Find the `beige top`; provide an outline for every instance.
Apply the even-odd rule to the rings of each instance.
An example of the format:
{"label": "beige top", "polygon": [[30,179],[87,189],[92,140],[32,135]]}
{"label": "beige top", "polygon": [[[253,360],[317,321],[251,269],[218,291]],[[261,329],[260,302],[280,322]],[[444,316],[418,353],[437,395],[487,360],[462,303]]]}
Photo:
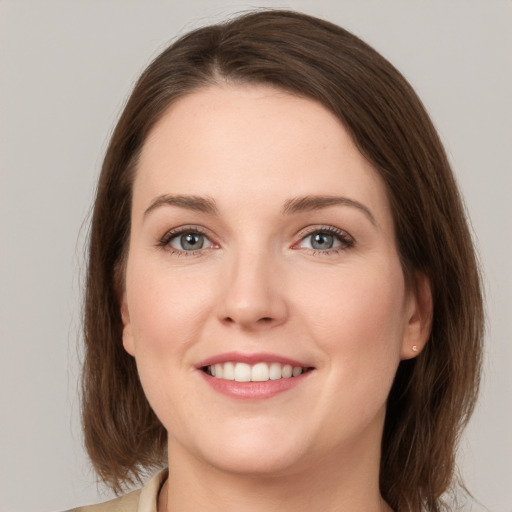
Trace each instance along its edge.
{"label": "beige top", "polygon": [[112,500],[100,504],[75,508],[67,512],[157,512],[157,501],[159,492],[167,477],[167,469],[161,471],[151,478],[144,487]]}

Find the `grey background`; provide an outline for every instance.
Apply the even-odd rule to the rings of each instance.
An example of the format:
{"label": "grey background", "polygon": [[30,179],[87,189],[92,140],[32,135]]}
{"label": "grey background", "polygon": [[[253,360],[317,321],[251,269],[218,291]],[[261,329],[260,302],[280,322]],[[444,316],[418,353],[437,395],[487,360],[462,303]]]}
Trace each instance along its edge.
{"label": "grey background", "polygon": [[233,13],[257,6],[290,7],[329,19],[361,36],[394,63],[411,82],[426,105],[444,141],[467,203],[484,271],[488,312],[485,376],[479,408],[462,440],[459,465],[473,494],[492,512],[512,512],[512,157],[512,65],[512,2],[505,0],[343,0],[261,1],[257,2],[132,0],[5,0],[0,2],[0,511],[53,511],[105,499],[104,490],[97,486],[81,445],[77,391],[81,280],[83,274],[85,227],[96,179],[109,134],[135,79],[147,64],[175,36]]}

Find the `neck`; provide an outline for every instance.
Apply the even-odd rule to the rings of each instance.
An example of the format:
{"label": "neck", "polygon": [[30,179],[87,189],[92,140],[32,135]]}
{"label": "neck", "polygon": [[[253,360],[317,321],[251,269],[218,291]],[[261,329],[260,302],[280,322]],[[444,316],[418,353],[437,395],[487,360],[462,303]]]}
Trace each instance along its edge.
{"label": "neck", "polygon": [[197,510],[208,512],[222,511],[231,512],[242,510],[246,512],[257,512],[275,510],[282,512],[309,512],[316,509],[325,512],[351,511],[366,512],[390,512],[391,510],[381,497],[378,484],[379,476],[380,445],[368,450],[368,446],[363,454],[352,449],[345,453],[340,452],[324,457],[315,464],[303,464],[306,470],[294,469],[275,475],[242,474],[223,470],[213,466],[206,461],[193,457],[177,443],[170,441],[169,446],[170,459],[169,470],[169,477],[160,494],[158,512],[191,512]]}

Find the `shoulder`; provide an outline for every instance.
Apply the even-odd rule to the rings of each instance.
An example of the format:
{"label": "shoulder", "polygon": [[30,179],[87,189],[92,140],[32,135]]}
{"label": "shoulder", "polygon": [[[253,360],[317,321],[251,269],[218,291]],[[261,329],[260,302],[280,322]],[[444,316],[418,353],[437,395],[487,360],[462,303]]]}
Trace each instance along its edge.
{"label": "shoulder", "polygon": [[158,495],[161,488],[167,477],[168,471],[165,469],[155,475],[140,489],[131,492],[125,495],[103,503],[82,507],[75,508],[66,512],[156,512],[157,507]]}
{"label": "shoulder", "polygon": [[73,509],[67,512],[137,512],[138,508],[141,489],[139,489],[118,498],[113,499],[103,503]]}

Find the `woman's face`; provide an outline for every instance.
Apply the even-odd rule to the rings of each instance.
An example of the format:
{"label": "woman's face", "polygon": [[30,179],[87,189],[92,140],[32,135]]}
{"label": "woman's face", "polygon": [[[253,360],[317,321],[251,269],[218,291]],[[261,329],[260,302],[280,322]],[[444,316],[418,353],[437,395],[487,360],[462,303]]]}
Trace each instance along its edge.
{"label": "woman's face", "polygon": [[414,356],[412,345],[421,346],[416,297],[406,289],[395,241],[392,215],[382,180],[356,147],[340,122],[319,103],[268,87],[223,85],[198,90],[173,104],[154,128],[143,148],[133,189],[132,223],[122,311],[124,348],[135,357],[141,381],[150,404],[169,433],[169,448],[176,457],[187,457],[225,470],[246,473],[285,474],[333,461],[378,457],[387,396],[400,359]]}

